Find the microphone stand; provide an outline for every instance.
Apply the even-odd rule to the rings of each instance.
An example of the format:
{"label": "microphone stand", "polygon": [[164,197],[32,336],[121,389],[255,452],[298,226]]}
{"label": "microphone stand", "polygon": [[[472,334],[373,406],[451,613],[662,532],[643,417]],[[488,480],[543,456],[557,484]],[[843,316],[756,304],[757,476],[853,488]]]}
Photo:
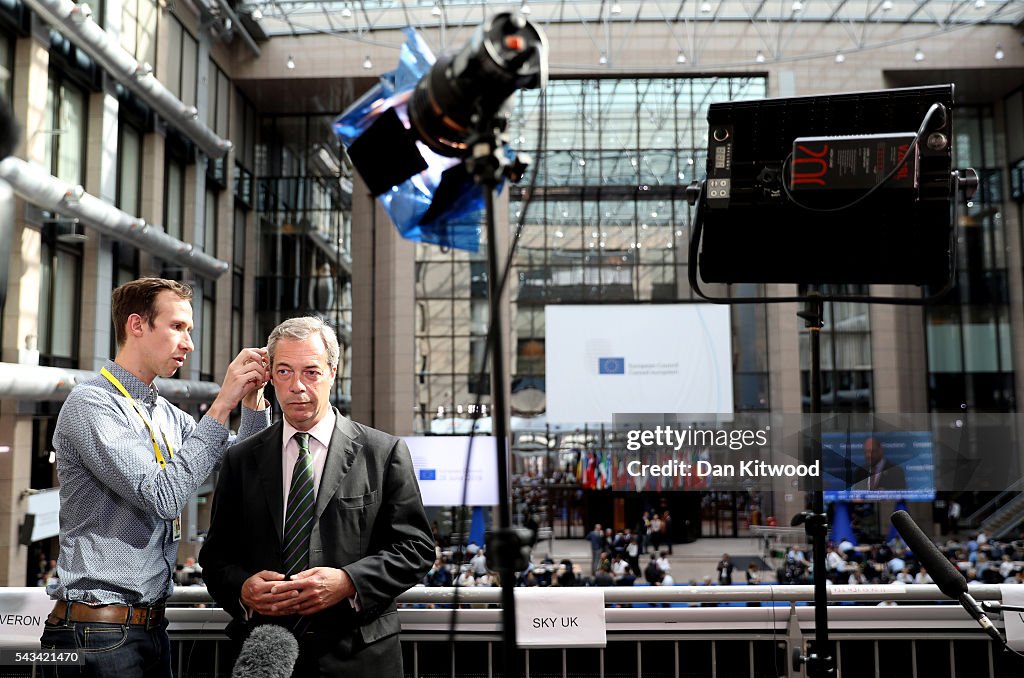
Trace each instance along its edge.
{"label": "microphone stand", "polygon": [[[820,350],[820,332],[823,326],[824,301],[850,301],[870,304],[881,303],[900,305],[924,305],[945,295],[956,284],[955,269],[956,251],[955,228],[951,229],[949,274],[945,285],[937,292],[921,298],[822,294],[815,285],[809,285],[805,297],[716,297],[708,295],[701,289],[698,279],[698,253],[705,205],[706,181],[692,183],[686,190],[687,201],[698,209],[691,241],[688,277],[691,287],[697,295],[711,302],[729,304],[802,302],[806,307],[797,313],[810,333],[810,408],[812,416],[811,439],[807,449],[817,459],[821,459],[822,409]],[[798,648],[793,651],[793,670],[798,671],[805,664],[809,678],[825,678],[835,675],[836,667],[829,648],[826,545],[829,524],[825,511],[823,487],[819,486],[812,494],[812,508],[794,516],[791,525],[804,524],[806,533],[811,540],[814,577],[815,639],[813,651],[805,655]],[[950,176],[951,221],[957,213],[960,193],[970,200],[978,186],[978,174],[971,168],[953,169]]]}
{"label": "microphone stand", "polygon": [[[799,649],[794,650],[794,670],[798,671],[801,664],[805,664],[809,678],[827,677],[835,674],[835,662],[829,647],[828,606],[826,580],[826,543],[829,525],[824,508],[823,488],[819,486],[812,494],[812,508],[793,517],[792,525],[804,524],[806,533],[811,540],[812,551],[815,621],[815,637],[813,651],[806,655],[801,654]],[[823,314],[824,308],[823,299],[813,285],[807,292],[805,309],[796,314],[805,321],[805,327],[810,334],[810,410],[812,418],[811,439],[809,446],[813,459],[820,459],[822,450],[821,437],[821,412],[822,408],[820,334],[824,324]]]}
{"label": "microphone stand", "polygon": [[505,675],[517,678],[523,675],[521,654],[516,646],[514,593],[516,573],[527,568],[532,540],[528,530],[512,527],[510,491],[510,464],[511,442],[509,435],[505,367],[505,330],[501,311],[502,273],[499,269],[499,258],[495,212],[495,193],[502,178],[510,174],[508,161],[500,150],[508,119],[500,112],[487,115],[478,105],[478,113],[473,117],[474,127],[466,142],[472,153],[465,161],[469,174],[483,189],[485,204],[485,222],[487,245],[489,307],[490,311],[489,344],[491,362],[492,428],[496,441],[499,501],[496,527],[486,535],[486,552],[500,578],[502,614],[502,635]]}

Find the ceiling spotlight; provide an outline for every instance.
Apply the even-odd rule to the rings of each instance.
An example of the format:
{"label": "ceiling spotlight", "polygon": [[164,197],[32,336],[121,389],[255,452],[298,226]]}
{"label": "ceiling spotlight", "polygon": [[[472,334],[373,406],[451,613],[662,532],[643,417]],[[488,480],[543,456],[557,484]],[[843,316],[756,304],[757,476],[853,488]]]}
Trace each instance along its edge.
{"label": "ceiling spotlight", "polygon": [[765,63],[766,59],[764,54],[762,50],[757,50],[755,58],[755,63]]}
{"label": "ceiling spotlight", "polygon": [[986,5],[986,0],[975,0],[975,1],[974,5],[975,9],[981,9],[985,7]]}
{"label": "ceiling spotlight", "polygon": [[679,50],[676,59],[676,64],[685,64],[687,61],[687,59],[683,51],[684,50]]}
{"label": "ceiling spotlight", "polygon": [[520,13],[524,15],[528,15],[532,13],[532,9],[529,6],[525,0],[524,0],[521,5],[520,9]]}
{"label": "ceiling spotlight", "polygon": [[362,63],[362,67],[366,70],[371,70],[373,67],[373,63],[370,56],[368,54]]}
{"label": "ceiling spotlight", "polygon": [[1003,48],[998,44],[994,53],[994,60],[1001,61],[1005,59],[1005,54]]}
{"label": "ceiling spotlight", "polygon": [[257,8],[252,10],[250,14],[250,18],[254,21],[259,21],[263,19],[263,15],[261,11]]}
{"label": "ceiling spotlight", "polygon": [[439,4],[435,3],[431,11],[431,13],[434,17],[439,16],[443,13]]}
{"label": "ceiling spotlight", "polygon": [[286,66],[289,70],[294,70],[296,66],[296,65],[293,58],[290,54],[287,59]]}
{"label": "ceiling spotlight", "polygon": [[915,62],[920,62],[925,59],[925,55],[919,46],[916,50],[913,58]]}
{"label": "ceiling spotlight", "polygon": [[892,0],[883,0],[881,7],[882,11],[887,12],[892,10],[893,4]]}
{"label": "ceiling spotlight", "polygon": [[794,0],[791,7],[793,13],[798,13],[802,11],[803,7],[803,3],[799,0]]}
{"label": "ceiling spotlight", "polygon": [[700,13],[710,13],[712,9],[709,0],[704,0],[700,6]]}
{"label": "ceiling spotlight", "polygon": [[610,11],[612,15],[618,15],[622,13],[622,9],[619,3],[616,2],[612,4]]}
{"label": "ceiling spotlight", "polygon": [[846,59],[845,55],[841,51],[837,49],[835,57],[835,63],[840,64],[844,63]]}
{"label": "ceiling spotlight", "polygon": [[352,11],[347,5],[342,8],[341,13],[341,17],[347,19],[352,17]]}
{"label": "ceiling spotlight", "polygon": [[608,59],[606,53],[602,50],[599,57],[598,62],[601,65],[605,65],[608,63]]}

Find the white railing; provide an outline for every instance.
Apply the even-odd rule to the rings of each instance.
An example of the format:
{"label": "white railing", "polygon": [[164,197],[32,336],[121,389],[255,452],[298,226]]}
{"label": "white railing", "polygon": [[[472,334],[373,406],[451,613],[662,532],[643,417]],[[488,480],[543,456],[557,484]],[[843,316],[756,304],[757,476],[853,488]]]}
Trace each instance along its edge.
{"label": "white railing", "polygon": [[[608,647],[522,651],[529,678],[585,676],[649,676],[717,678],[740,676],[751,678],[803,676],[791,666],[790,654],[814,639],[813,587],[800,585],[729,586],[605,587]],[[932,585],[830,586],[829,626],[837,660],[836,678],[922,678],[934,676],[996,678],[1024,676],[1024,662],[998,651],[970,617]],[[414,676],[503,676],[500,589],[476,587],[463,589],[416,587],[399,597],[406,674]],[[175,677],[230,676],[234,649],[223,633],[229,617],[221,608],[194,606],[212,602],[205,587],[185,587],[175,590],[168,613],[174,656]],[[0,589],[0,624],[19,609],[46,609],[43,589]],[[996,585],[971,586],[971,594],[978,600],[1001,601],[1004,587]],[[27,675],[0,668],[0,677]],[[876,606],[882,600],[899,603],[889,607]],[[550,595],[557,598],[561,589],[551,586]],[[0,626],[0,645],[4,644],[5,629]],[[459,610],[451,609],[457,595]]]}

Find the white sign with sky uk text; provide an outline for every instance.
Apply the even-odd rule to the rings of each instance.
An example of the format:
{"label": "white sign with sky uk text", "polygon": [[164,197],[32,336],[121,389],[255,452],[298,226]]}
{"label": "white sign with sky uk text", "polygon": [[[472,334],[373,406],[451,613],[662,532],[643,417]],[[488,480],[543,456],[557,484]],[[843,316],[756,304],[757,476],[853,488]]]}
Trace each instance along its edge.
{"label": "white sign with sky uk text", "polygon": [[606,647],[605,607],[603,590],[599,588],[515,588],[517,646],[522,648]]}

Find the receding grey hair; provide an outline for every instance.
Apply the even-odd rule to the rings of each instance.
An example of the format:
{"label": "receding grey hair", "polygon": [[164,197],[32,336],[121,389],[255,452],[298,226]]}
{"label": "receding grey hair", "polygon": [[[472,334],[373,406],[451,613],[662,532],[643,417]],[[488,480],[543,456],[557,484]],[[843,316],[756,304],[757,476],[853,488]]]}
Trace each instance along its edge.
{"label": "receding grey hair", "polygon": [[335,331],[324,319],[317,316],[304,316],[285,320],[272,330],[268,338],[267,347],[271,363],[273,364],[277,342],[281,339],[291,339],[304,341],[318,332],[326,348],[328,364],[333,370],[338,367],[340,351],[339,344]]}

